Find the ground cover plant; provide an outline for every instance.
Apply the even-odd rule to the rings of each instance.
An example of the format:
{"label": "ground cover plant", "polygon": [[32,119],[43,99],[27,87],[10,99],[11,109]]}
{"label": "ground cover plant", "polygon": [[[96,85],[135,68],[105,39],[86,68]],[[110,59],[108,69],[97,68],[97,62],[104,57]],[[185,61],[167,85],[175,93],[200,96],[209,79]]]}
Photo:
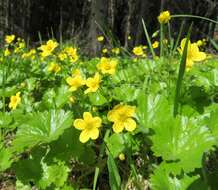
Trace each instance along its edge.
{"label": "ground cover plant", "polygon": [[[15,185],[17,190],[42,189],[68,190],[79,189],[110,189],[114,190],[127,189],[152,189],[156,190],[217,189],[218,165],[217,153],[218,131],[218,59],[216,55],[207,54],[204,50],[206,40],[200,39],[196,42],[191,41],[191,26],[185,39],[180,36],[174,40],[170,37],[168,27],[170,20],[174,17],[167,11],[163,11],[158,18],[160,25],[160,31],[155,34],[160,40],[152,40],[147,33],[145,22],[142,21],[147,41],[147,45],[139,45],[129,51],[121,47],[102,48],[101,57],[91,58],[84,57],[77,46],[67,43],[58,43],[55,39],[51,39],[32,49],[23,40],[13,35],[5,36],[5,47],[1,49],[0,70],[0,181],[5,186]],[[109,37],[103,34],[95,39],[103,44]]]}

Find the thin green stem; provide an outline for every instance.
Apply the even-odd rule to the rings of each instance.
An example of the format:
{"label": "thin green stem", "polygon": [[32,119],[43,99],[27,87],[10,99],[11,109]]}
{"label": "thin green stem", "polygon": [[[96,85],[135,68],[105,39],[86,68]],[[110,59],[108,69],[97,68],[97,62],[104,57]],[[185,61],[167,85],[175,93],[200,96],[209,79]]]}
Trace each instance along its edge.
{"label": "thin green stem", "polygon": [[182,14],[180,15],[172,15],[171,18],[195,18],[200,19],[211,22],[215,24],[218,24],[218,21],[212,20],[214,19],[208,19],[210,18],[195,15],[189,15],[183,14],[185,15]]}
{"label": "thin green stem", "polygon": [[95,170],[95,172],[93,184],[93,190],[96,190],[97,181],[99,174],[99,167],[96,167]]}
{"label": "thin green stem", "polygon": [[6,71],[5,64],[3,67],[3,72],[2,85],[2,94],[3,108],[3,112],[4,114],[6,109],[5,108],[5,88],[6,74],[5,69]]}
{"label": "thin green stem", "polygon": [[186,40],[184,49],[183,50],[182,57],[180,63],[179,71],[177,80],[176,85],[176,89],[174,103],[174,117],[176,117],[178,113],[179,104],[180,98],[180,93],[182,85],[183,78],[185,73],[186,63],[188,48],[188,41],[189,43],[192,27],[192,23],[191,26],[190,25]]}
{"label": "thin green stem", "polygon": [[172,55],[174,55],[175,52],[178,46],[182,33],[184,27],[185,21],[183,20],[181,24],[178,36],[173,49]]}
{"label": "thin green stem", "polygon": [[150,50],[153,57],[154,59],[156,56],[154,50],[152,46],[150,38],[145,24],[144,19],[142,19],[142,23],[144,31],[148,44]]}
{"label": "thin green stem", "polygon": [[160,25],[160,57],[164,56],[163,55],[163,43],[164,33],[163,29],[164,31],[164,27],[162,23]]}
{"label": "thin green stem", "polygon": [[173,48],[173,41],[174,43],[171,33],[171,29],[169,21],[167,24],[168,28],[169,41],[170,45],[170,54],[172,52]]}

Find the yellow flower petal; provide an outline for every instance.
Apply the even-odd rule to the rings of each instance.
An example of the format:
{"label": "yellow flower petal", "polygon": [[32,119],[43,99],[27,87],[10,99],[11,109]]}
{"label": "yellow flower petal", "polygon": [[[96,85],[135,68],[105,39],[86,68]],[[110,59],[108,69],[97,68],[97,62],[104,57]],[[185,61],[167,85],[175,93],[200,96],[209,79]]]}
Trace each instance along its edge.
{"label": "yellow flower petal", "polygon": [[90,121],[92,118],[92,117],[91,113],[87,112],[84,112],[83,115],[84,120],[86,121]]}
{"label": "yellow flower petal", "polygon": [[206,59],[206,53],[202,52],[198,52],[198,53],[194,55],[196,56],[192,59],[195,61],[202,61]]}
{"label": "yellow flower petal", "polygon": [[124,124],[121,122],[115,122],[112,127],[114,132],[117,133],[118,133],[122,132],[124,128]]}
{"label": "yellow flower petal", "polygon": [[101,127],[102,120],[100,119],[102,118],[96,117],[93,118],[93,123],[97,129],[98,128]]}
{"label": "yellow flower petal", "polygon": [[89,140],[90,136],[89,130],[86,129],[82,131],[79,137],[80,142],[85,143]]}
{"label": "yellow flower petal", "polygon": [[85,124],[84,120],[80,119],[76,119],[74,122],[74,127],[79,130],[84,130],[86,126],[86,122]]}
{"label": "yellow flower petal", "polygon": [[187,59],[186,62],[186,67],[191,68],[192,68],[192,67],[194,63],[191,59]]}
{"label": "yellow flower petal", "polygon": [[135,109],[135,106],[128,106],[127,104],[124,108],[125,110],[126,116],[131,117],[134,115],[136,107]]}
{"label": "yellow flower petal", "polygon": [[131,131],[135,130],[136,126],[136,123],[133,119],[129,118],[124,122],[124,125],[126,130],[131,132]]}
{"label": "yellow flower petal", "polygon": [[98,138],[99,136],[99,130],[97,128],[93,128],[93,129],[89,131],[90,137],[93,141],[94,140]]}

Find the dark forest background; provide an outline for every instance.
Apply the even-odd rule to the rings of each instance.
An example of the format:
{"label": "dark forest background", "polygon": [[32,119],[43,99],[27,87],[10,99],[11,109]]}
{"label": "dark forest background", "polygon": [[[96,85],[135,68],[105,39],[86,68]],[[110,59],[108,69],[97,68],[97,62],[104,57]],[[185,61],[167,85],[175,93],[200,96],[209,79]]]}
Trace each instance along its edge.
{"label": "dark forest background", "polygon": [[[218,14],[218,4],[217,0],[0,0],[0,39],[3,40],[5,34],[15,34],[22,37],[32,43],[35,43],[39,41],[39,31],[44,41],[53,35],[58,40],[62,40],[71,39],[82,47],[87,48],[89,52],[95,53],[99,50],[99,45],[96,41],[96,36],[102,34],[101,27],[112,33],[119,40],[121,45],[127,47],[145,42],[145,39],[140,18],[144,18],[150,34],[157,30],[159,26],[157,20],[160,10],[170,10],[171,14],[189,14],[202,16],[217,20]],[[195,19],[192,35],[193,39],[199,39],[209,35],[209,36],[213,36],[215,27],[214,25],[204,21]],[[172,31],[174,36],[177,35],[182,19],[177,19],[172,20]],[[192,20],[190,19],[186,19],[186,29]],[[133,40],[129,41],[127,37],[131,35]]]}

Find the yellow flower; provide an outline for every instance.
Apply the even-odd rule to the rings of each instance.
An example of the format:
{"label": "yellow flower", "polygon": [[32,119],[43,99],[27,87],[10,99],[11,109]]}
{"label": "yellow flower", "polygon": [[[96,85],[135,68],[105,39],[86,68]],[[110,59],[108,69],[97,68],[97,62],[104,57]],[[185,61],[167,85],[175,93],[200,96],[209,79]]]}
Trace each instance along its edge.
{"label": "yellow flower", "polygon": [[100,61],[101,62],[97,64],[97,68],[104,74],[109,74],[113,75],[115,72],[116,66],[118,62],[116,61],[118,60],[113,59],[105,58],[107,57],[102,57]]}
{"label": "yellow flower", "polygon": [[143,50],[147,49],[147,46],[145,45],[141,47],[143,48]]}
{"label": "yellow flower", "polygon": [[206,45],[206,39],[201,39],[203,40],[199,40],[195,43],[197,43],[198,47],[201,47]]}
{"label": "yellow flower", "polygon": [[144,54],[143,49],[143,47],[141,46],[137,46],[133,48],[132,52],[137,56],[142,56]]}
{"label": "yellow flower", "polygon": [[42,51],[41,54],[42,57],[46,57],[50,55],[51,55],[54,50],[58,45],[58,43],[52,40],[48,40],[46,44],[47,45],[42,45],[37,49],[40,49]]}
{"label": "yellow flower", "polygon": [[50,72],[58,73],[61,69],[61,67],[57,64],[53,62],[49,65],[48,70]]}
{"label": "yellow flower", "polygon": [[5,40],[5,41],[7,44],[11,44],[14,40],[15,39],[15,35],[6,35]]}
{"label": "yellow flower", "polygon": [[11,53],[9,49],[7,47],[4,52],[4,56],[6,57],[10,55]]}
{"label": "yellow flower", "polygon": [[118,104],[120,105],[116,105],[112,110],[108,112],[107,116],[108,120],[114,122],[113,127],[112,125],[113,130],[115,133],[119,133],[123,131],[124,129],[124,127],[127,131],[131,131],[135,130],[136,126],[136,123],[132,118],[135,112],[135,108],[134,106],[124,105]]}
{"label": "yellow flower", "polygon": [[122,161],[126,160],[125,159],[125,154],[121,153],[119,155],[119,159]]}
{"label": "yellow flower", "polygon": [[76,97],[75,96],[71,96],[69,99],[69,100],[71,103],[75,103],[76,99]]}
{"label": "yellow flower", "polygon": [[71,62],[73,62],[73,63],[77,61],[79,57],[77,53],[77,49],[72,47],[68,47],[63,50],[67,53],[67,54],[69,57]]}
{"label": "yellow flower", "polygon": [[36,50],[35,49],[31,49],[29,52],[25,53],[23,53],[22,58],[24,58],[33,57],[31,58],[36,57],[34,55],[36,54]]}
{"label": "yellow flower", "polygon": [[104,36],[99,36],[98,35],[97,40],[100,42],[104,41]]}
{"label": "yellow flower", "polygon": [[88,89],[86,89],[84,93],[86,94],[92,92],[96,92],[98,90],[100,82],[101,82],[101,78],[99,74],[100,73],[96,73],[94,77],[90,78],[89,77],[86,81],[86,87],[87,85]]}
{"label": "yellow flower", "polygon": [[[200,52],[198,47],[197,43],[191,43],[189,40],[188,45],[187,53],[186,66],[187,68],[191,68],[193,66],[194,62],[202,61],[206,59],[206,54],[204,52]],[[186,38],[185,38],[181,41],[180,48],[178,50],[180,54],[182,54],[185,46],[186,40]]]}
{"label": "yellow flower", "polygon": [[131,40],[132,39],[130,35],[128,36],[128,40]]}
{"label": "yellow flower", "polygon": [[18,45],[19,49],[21,49],[25,48],[25,42],[23,40],[21,43],[20,41]]}
{"label": "yellow flower", "polygon": [[83,130],[82,131],[79,138],[80,142],[85,143],[91,138],[93,140],[97,139],[99,136],[99,129],[101,126],[102,121],[100,117],[93,117],[91,113],[87,112],[84,112],[83,115],[83,119],[76,119],[74,122],[74,127],[79,130]]}
{"label": "yellow flower", "polygon": [[17,105],[21,102],[20,92],[17,92],[15,96],[11,96],[10,99],[9,108],[13,109],[12,110],[16,109]]}
{"label": "yellow flower", "polygon": [[167,45],[168,43],[168,39],[164,39],[163,42],[163,44]]}
{"label": "yellow flower", "polygon": [[117,55],[121,54],[120,53],[120,48],[112,48],[112,53],[113,53]]}
{"label": "yellow flower", "polygon": [[67,54],[62,52],[58,54],[58,58],[62,61],[66,59],[67,58]]}
{"label": "yellow flower", "polygon": [[159,47],[159,43],[160,42],[156,41],[152,44],[152,46],[154,49]]}
{"label": "yellow flower", "polygon": [[108,51],[105,47],[102,51],[102,53],[107,53]]}
{"label": "yellow flower", "polygon": [[169,21],[171,18],[170,12],[168,11],[163,11],[163,13],[162,11],[158,17],[158,19],[159,23],[164,24],[168,22],[169,22]]}
{"label": "yellow flower", "polygon": [[80,72],[74,75],[72,76],[74,77],[68,77],[66,80],[67,84],[71,87],[70,88],[69,90],[71,91],[75,91],[80,87],[84,85],[85,85],[85,80],[83,80],[83,79]]}

